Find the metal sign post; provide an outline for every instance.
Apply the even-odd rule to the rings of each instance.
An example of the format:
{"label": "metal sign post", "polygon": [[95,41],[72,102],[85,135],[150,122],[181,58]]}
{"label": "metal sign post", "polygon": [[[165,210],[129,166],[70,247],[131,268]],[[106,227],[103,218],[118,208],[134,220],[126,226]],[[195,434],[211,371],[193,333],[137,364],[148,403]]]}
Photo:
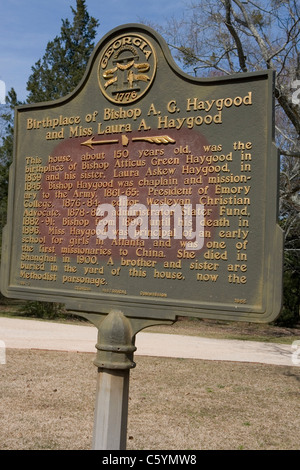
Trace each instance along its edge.
{"label": "metal sign post", "polygon": [[126,447],[126,440],[128,405],[129,381],[129,369],[135,366],[133,359],[133,353],[136,349],[132,342],[132,329],[129,320],[119,311],[113,310],[103,321],[99,330],[97,347],[97,356],[94,363],[98,368],[94,429],[93,440],[93,450],[124,450]]}
{"label": "metal sign post", "polygon": [[96,397],[95,415],[94,422],[93,443],[92,450],[126,450],[127,427],[128,405],[129,381],[129,370],[99,369],[98,370]]}
{"label": "metal sign post", "polygon": [[135,367],[133,356],[136,349],[134,343],[137,332],[144,328],[159,324],[172,324],[174,321],[150,320],[133,318],[129,319],[119,310],[111,310],[108,315],[103,316],[73,312],[86,318],[98,328],[98,340],[96,345],[97,353],[94,363],[98,367],[97,377],[96,398],[94,418],[94,425],[92,450],[125,450],[126,448],[130,369]]}

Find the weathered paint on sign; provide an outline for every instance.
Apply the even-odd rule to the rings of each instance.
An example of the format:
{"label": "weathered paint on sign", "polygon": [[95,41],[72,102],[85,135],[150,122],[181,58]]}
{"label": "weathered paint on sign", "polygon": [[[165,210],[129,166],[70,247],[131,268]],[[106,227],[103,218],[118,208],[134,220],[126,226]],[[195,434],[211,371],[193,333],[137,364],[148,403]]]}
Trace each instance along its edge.
{"label": "weathered paint on sign", "polygon": [[173,319],[177,316],[191,315],[195,317],[255,321],[271,321],[278,315],[281,308],[282,232],[277,223],[277,203],[278,157],[273,141],[273,73],[269,71],[206,79],[194,78],[183,73],[175,64],[163,39],[150,28],[140,25],[124,25],[107,34],[96,47],[82,81],[73,93],[57,101],[16,107],[14,157],[10,179],[8,221],[4,234],[1,279],[1,291],[9,297],[64,302],[68,308],[83,312],[107,313],[113,308],[119,308],[127,315],[139,318]]}

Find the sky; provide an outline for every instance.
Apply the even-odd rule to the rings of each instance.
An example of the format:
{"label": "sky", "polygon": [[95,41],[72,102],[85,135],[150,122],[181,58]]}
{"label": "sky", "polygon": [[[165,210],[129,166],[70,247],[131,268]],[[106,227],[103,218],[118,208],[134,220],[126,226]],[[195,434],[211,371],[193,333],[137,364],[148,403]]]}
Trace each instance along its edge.
{"label": "sky", "polygon": [[[0,0],[0,103],[2,102],[5,88],[6,94],[10,89],[14,88],[20,101],[26,100],[27,95],[26,86],[28,79],[31,74],[31,67],[44,55],[47,43],[59,35],[61,30],[62,20],[68,18],[72,23],[73,17],[71,7],[76,8],[76,0]],[[118,26],[129,23],[142,23],[143,21],[163,25],[169,16],[180,16],[184,10],[185,2],[181,0],[86,0],[86,4],[89,15],[95,17],[100,23],[95,41],[95,46],[106,33]]]}

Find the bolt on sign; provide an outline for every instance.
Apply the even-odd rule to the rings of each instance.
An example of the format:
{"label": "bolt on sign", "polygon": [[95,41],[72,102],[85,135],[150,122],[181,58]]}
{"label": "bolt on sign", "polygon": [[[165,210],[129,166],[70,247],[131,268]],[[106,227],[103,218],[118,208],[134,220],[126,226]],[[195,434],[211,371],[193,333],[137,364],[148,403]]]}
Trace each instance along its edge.
{"label": "bolt on sign", "polygon": [[3,236],[1,290],[7,297],[62,302],[69,309],[83,312],[106,313],[116,308],[133,318],[163,319],[172,320],[179,316],[252,321],[271,321],[279,314],[281,305],[281,287],[283,234],[277,223],[278,158],[273,139],[273,72],[267,71],[201,79],[184,74],[174,62],[164,40],[153,30],[145,26],[132,24],[119,27],[107,34],[96,47],[81,83],[70,95],[56,101],[16,107],[14,157],[10,175],[8,219]]}

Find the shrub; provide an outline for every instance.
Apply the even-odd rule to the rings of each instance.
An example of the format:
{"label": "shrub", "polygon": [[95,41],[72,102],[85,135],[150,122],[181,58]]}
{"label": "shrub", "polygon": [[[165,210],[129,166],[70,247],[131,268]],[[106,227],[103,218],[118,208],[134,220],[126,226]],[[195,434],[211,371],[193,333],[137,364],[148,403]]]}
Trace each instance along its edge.
{"label": "shrub", "polygon": [[33,301],[27,301],[19,310],[20,313],[25,316],[32,317],[50,319],[54,319],[59,318],[63,316],[63,304],[49,302]]}

